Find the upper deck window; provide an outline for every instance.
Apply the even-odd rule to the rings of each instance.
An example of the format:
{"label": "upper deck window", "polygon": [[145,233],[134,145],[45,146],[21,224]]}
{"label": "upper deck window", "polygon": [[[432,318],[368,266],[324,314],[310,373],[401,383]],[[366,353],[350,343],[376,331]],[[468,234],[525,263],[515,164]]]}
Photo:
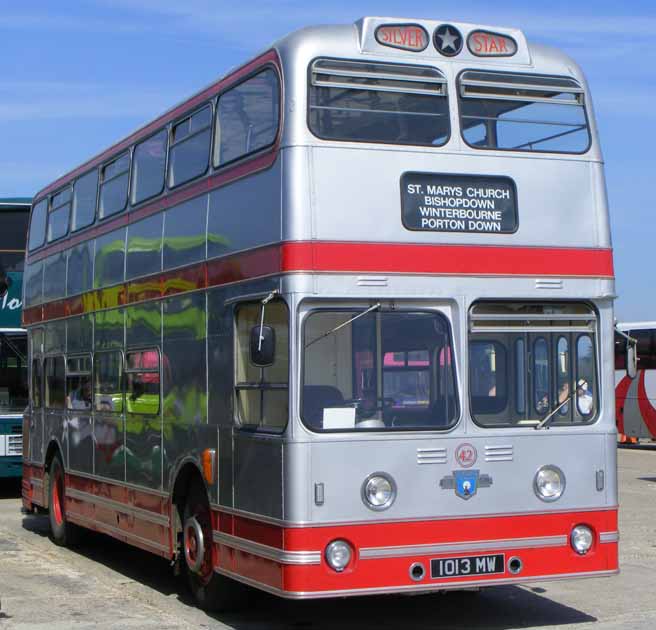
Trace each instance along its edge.
{"label": "upper deck window", "polygon": [[218,111],[216,120],[214,164],[217,167],[269,146],[275,141],[278,129],[280,100],[277,75],[273,70],[267,69],[222,94],[218,101]]}
{"label": "upper deck window", "polygon": [[463,137],[470,146],[480,149],[498,149],[520,151],[568,153],[584,153],[590,146],[590,137],[584,105],[584,90],[578,82],[570,78],[480,71],[465,71],[459,77],[459,88],[460,117]]}
{"label": "upper deck window", "polygon": [[169,186],[174,187],[189,181],[194,178],[202,175],[208,170],[210,148],[212,112],[210,106],[206,106],[192,115],[179,122],[173,126],[169,156]]}
{"label": "upper deck window", "polygon": [[99,217],[102,219],[124,210],[127,204],[128,181],[128,177],[130,161],[129,154],[125,153],[103,167],[100,188],[100,196]]}
{"label": "upper deck window", "polygon": [[51,197],[51,209],[49,214],[48,223],[47,238],[48,242],[56,240],[66,235],[68,231],[71,206],[71,187],[68,186]]}
{"label": "upper deck window", "polygon": [[437,69],[419,66],[323,59],[318,59],[312,63],[309,102],[309,127],[319,138],[410,145],[442,146],[448,140],[450,132],[446,79]]}
{"label": "upper deck window", "polygon": [[48,204],[47,199],[43,199],[33,207],[31,218],[28,245],[30,251],[44,244],[46,232],[47,208]]}
{"label": "upper deck window", "polygon": [[71,231],[75,231],[83,228],[91,224],[95,220],[98,181],[98,170],[94,169],[80,177],[75,183],[74,187],[72,220]]}
{"label": "upper deck window", "polygon": [[165,129],[137,145],[134,150],[133,159],[131,195],[133,205],[160,194],[164,187],[165,166],[168,137],[168,133]]}

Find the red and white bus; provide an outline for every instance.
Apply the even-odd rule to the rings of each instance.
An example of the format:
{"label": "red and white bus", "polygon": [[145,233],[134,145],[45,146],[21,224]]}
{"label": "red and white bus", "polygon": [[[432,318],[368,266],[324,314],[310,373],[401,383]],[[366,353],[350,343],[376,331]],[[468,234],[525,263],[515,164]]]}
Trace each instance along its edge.
{"label": "red and white bus", "polygon": [[94,529],[176,561],[201,607],[229,607],[240,583],[293,599],[416,592],[615,574],[619,570],[612,330],[615,287],[602,158],[588,88],[579,66],[558,50],[528,43],[517,29],[435,21],[369,17],[350,25],[305,28],[274,43],[270,49],[40,191],[33,202],[27,252],[24,319],[30,338],[31,400],[25,419],[23,506],[49,508],[53,541],[67,545],[80,527]]}
{"label": "red and white bus", "polygon": [[[621,442],[637,443],[640,439],[652,440],[656,439],[656,322],[643,321],[618,323],[615,338],[616,402],[616,417],[618,434]],[[637,361],[637,373],[633,376],[627,375],[627,341],[634,341]]]}

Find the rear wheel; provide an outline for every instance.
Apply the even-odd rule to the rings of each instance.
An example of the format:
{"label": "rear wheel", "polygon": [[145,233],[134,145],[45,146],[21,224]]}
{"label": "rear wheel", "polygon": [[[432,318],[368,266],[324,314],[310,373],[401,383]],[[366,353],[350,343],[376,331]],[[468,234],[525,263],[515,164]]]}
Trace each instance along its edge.
{"label": "rear wheel", "polygon": [[78,541],[79,535],[79,529],[67,520],[65,506],[65,482],[64,469],[59,454],[56,454],[51,462],[49,472],[49,505],[50,537],[55,544],[62,546],[72,546]]}
{"label": "rear wheel", "polygon": [[213,544],[211,514],[206,492],[197,481],[190,488],[187,496],[183,513],[183,536],[184,570],[187,584],[198,606],[204,610],[215,611],[233,610],[241,605],[246,588],[231,579],[214,572],[212,553]]}

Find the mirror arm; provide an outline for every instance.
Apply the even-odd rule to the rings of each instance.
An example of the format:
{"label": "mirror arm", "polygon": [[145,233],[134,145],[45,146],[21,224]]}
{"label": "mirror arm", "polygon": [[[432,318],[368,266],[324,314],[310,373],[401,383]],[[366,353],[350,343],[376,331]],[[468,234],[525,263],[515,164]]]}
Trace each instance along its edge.
{"label": "mirror arm", "polygon": [[265,298],[261,300],[261,308],[260,329],[258,337],[258,352],[261,351],[261,346],[263,339],[263,335],[262,335],[264,323],[265,306],[280,292],[276,289],[273,289]]}

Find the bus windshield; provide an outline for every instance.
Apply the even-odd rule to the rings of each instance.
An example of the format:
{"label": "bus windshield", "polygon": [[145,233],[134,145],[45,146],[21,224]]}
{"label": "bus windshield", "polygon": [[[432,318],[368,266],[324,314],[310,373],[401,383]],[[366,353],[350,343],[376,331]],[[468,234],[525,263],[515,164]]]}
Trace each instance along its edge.
{"label": "bus windshield", "polygon": [[598,401],[595,341],[595,314],[584,304],[488,304],[474,305],[470,317],[469,358],[469,376],[470,406],[473,418],[479,425],[492,428],[527,425],[566,425],[590,423],[597,418]]}
{"label": "bus windshield", "polygon": [[446,318],[436,312],[393,312],[369,309],[352,310],[315,311],[307,317],[304,327],[304,359],[301,415],[306,426],[316,431],[445,429],[454,425],[458,417],[458,406],[450,331]]}
{"label": "bus windshield", "polygon": [[28,401],[27,354],[27,338],[25,332],[0,333],[0,413],[21,413],[27,405]]}

